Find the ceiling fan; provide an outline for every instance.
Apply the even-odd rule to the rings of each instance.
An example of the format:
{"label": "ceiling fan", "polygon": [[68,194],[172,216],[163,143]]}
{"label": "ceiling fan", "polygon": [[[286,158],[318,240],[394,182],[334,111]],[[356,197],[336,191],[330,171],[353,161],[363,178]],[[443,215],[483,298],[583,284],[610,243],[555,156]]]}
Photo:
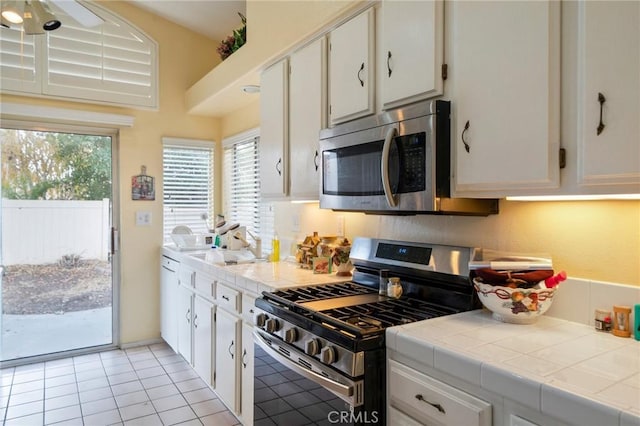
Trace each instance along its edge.
{"label": "ceiling fan", "polygon": [[94,27],[104,22],[104,20],[79,2],[75,0],[18,0],[12,1],[6,0],[2,0],[1,15],[1,26],[7,28],[22,25],[25,34],[32,35],[43,34],[47,31],[52,31],[61,27],[62,23],[58,17],[52,11],[50,5],[58,8],[85,27]]}

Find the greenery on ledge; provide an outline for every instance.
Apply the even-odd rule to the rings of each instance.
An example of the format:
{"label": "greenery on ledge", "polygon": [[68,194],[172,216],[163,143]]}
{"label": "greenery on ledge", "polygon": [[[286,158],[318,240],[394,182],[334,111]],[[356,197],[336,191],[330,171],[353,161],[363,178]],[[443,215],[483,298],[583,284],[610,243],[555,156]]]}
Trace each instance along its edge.
{"label": "greenery on ledge", "polygon": [[234,30],[232,35],[228,36],[225,40],[222,41],[217,49],[217,51],[223,61],[246,43],[246,17],[242,13],[237,12],[241,19],[242,25],[239,29]]}

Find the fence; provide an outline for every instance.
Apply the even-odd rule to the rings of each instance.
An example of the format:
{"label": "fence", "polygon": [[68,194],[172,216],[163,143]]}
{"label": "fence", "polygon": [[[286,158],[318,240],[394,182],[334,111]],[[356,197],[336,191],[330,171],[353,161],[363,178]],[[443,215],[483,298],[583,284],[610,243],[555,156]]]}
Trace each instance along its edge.
{"label": "fence", "polygon": [[107,260],[109,248],[110,228],[109,199],[98,201],[34,200],[14,200],[2,199],[1,225],[2,235],[2,261],[3,265],[24,264],[42,264],[55,262],[65,255],[79,255],[85,259],[94,259]]}

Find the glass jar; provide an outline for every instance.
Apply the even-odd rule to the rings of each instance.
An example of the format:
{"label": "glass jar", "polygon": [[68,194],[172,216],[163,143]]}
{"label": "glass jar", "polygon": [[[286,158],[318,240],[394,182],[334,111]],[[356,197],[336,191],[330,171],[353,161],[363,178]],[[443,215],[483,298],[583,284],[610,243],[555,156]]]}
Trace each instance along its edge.
{"label": "glass jar", "polygon": [[400,283],[400,278],[396,277],[390,277],[388,281],[387,288],[387,296],[390,297],[395,298],[399,298],[402,294],[402,287]]}

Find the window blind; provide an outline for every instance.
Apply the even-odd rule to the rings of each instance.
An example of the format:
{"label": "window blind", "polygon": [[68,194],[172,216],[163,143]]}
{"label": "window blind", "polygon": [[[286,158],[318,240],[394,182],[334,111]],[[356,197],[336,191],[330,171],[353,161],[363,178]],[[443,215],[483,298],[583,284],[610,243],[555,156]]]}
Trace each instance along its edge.
{"label": "window blind", "polygon": [[214,210],[214,145],[205,146],[201,144],[190,146],[186,143],[174,144],[165,142],[163,146],[163,225],[165,242],[171,242],[170,235],[174,227],[180,225],[185,225],[190,227],[194,233],[208,232],[208,225],[202,218],[203,213],[207,214],[209,218],[213,218]]}
{"label": "window blind", "polygon": [[255,235],[261,235],[259,161],[259,153],[258,149],[259,137],[252,137],[248,139],[225,145],[223,162],[225,218],[227,222],[236,222],[244,226]]}

